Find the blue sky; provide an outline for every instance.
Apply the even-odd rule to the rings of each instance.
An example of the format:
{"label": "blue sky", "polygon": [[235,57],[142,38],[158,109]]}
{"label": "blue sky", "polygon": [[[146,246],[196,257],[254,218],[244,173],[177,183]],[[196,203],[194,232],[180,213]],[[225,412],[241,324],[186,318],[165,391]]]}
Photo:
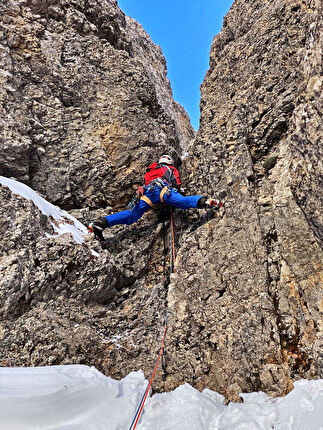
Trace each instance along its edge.
{"label": "blue sky", "polygon": [[149,34],[154,43],[160,45],[167,62],[168,74],[172,87],[174,99],[183,105],[190,117],[193,127],[197,130],[199,123],[200,86],[208,69],[210,48],[213,38],[221,29],[224,16],[232,5],[234,0],[118,0],[119,7],[128,15],[137,20]]}

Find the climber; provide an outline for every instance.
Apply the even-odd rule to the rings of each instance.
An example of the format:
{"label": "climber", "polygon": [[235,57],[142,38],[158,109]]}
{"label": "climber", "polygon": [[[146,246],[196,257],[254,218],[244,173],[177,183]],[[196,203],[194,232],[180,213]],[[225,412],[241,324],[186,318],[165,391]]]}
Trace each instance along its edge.
{"label": "climber", "polygon": [[174,166],[174,160],[172,156],[168,155],[162,155],[158,162],[155,162],[149,166],[145,175],[145,187],[139,187],[137,196],[129,203],[128,210],[123,211],[97,219],[89,224],[88,229],[100,240],[104,240],[102,232],[106,228],[121,224],[132,224],[142,217],[144,213],[153,206],[162,202],[170,206],[183,209],[196,208],[208,208],[219,209],[223,204],[221,201],[204,197],[199,195],[195,196],[184,196],[178,171]]}

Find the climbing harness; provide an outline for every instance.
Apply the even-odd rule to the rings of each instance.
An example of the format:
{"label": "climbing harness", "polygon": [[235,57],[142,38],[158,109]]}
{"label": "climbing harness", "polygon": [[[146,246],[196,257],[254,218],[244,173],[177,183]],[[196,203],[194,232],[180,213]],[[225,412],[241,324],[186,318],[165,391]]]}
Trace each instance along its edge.
{"label": "climbing harness", "polygon": [[151,192],[153,192],[156,188],[157,187],[161,188],[160,195],[160,201],[163,202],[164,202],[164,197],[170,195],[172,189],[171,186],[164,181],[160,178],[156,178],[148,184],[145,188],[147,190]]}
{"label": "climbing harness", "polygon": [[169,195],[171,190],[170,190],[169,186],[164,186],[161,191],[160,194],[160,198],[161,202],[164,202],[164,198],[165,194],[167,196]]}
{"label": "climbing harness", "polygon": [[160,178],[154,178],[149,184],[145,186],[145,189],[151,192],[153,192],[154,191],[156,187],[164,188],[165,186],[165,182]]}
{"label": "climbing harness", "polygon": [[154,205],[151,201],[147,196],[143,195],[141,198],[141,200],[145,201],[148,205],[149,204],[150,207],[153,207]]}
{"label": "climbing harness", "polygon": [[[167,319],[168,315],[166,309],[166,313],[164,321],[164,330],[160,349],[157,361],[154,368],[152,375],[148,383],[135,414],[131,424],[128,430],[135,430],[141,414],[152,383],[154,377],[161,357],[162,359],[162,365],[164,369],[163,357],[164,359],[164,350],[165,342],[167,327]],[[171,251],[170,268],[170,273],[174,272],[175,256],[175,249],[174,226],[174,219],[173,208],[171,208],[170,229],[170,242],[171,246],[170,247]]]}
{"label": "climbing harness", "polygon": [[164,197],[170,195],[172,189],[170,185],[165,185],[165,183],[161,178],[157,178],[152,181],[146,186],[145,187],[139,186],[136,194],[133,198],[128,205],[128,208],[131,212],[140,201],[141,200],[145,201],[150,207],[153,207],[154,205],[150,199],[145,195],[144,194],[145,191],[154,192],[155,188],[157,187],[161,188],[160,196],[160,200],[163,204],[164,200]]}

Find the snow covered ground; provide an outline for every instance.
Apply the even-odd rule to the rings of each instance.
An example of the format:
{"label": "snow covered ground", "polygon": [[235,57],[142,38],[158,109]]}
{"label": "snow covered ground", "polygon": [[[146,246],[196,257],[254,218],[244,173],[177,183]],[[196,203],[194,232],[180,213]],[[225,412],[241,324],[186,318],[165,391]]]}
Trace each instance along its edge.
{"label": "snow covered ground", "polygon": [[[147,383],[141,371],[131,373],[121,381],[116,381],[102,374],[94,368],[82,365],[25,368],[0,368],[0,430],[128,430]],[[215,392],[206,389],[201,393],[186,383],[172,392],[153,395],[147,399],[142,417],[136,429],[143,430],[323,430],[323,380],[310,381],[302,380],[295,383],[295,389],[285,397],[273,399],[261,392],[242,395],[244,403],[231,403],[225,406],[223,397]]]}
{"label": "snow covered ground", "polygon": [[47,216],[52,218],[57,221],[54,223],[49,219],[55,231],[58,235],[66,233],[71,233],[74,239],[78,243],[83,243],[83,234],[87,234],[87,230],[85,226],[78,221],[78,220],[56,206],[48,202],[28,186],[15,180],[1,176],[0,177],[0,184],[8,187],[12,192],[21,196],[28,200],[32,200],[42,213]]}

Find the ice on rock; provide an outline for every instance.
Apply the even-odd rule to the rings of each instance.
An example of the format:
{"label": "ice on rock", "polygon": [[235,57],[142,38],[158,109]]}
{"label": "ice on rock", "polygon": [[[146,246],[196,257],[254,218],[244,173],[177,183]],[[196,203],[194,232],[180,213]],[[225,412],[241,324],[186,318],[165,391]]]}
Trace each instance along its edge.
{"label": "ice on rock", "polygon": [[[36,192],[26,185],[15,180],[1,176],[0,177],[0,184],[8,187],[13,193],[21,196],[28,200],[32,200],[34,203],[44,215],[50,217],[59,222],[51,224],[58,235],[66,233],[71,233],[74,239],[78,243],[83,243],[83,235],[87,233],[86,227],[75,218],[63,210],[47,201]],[[67,220],[71,222],[71,223],[65,221]]]}

